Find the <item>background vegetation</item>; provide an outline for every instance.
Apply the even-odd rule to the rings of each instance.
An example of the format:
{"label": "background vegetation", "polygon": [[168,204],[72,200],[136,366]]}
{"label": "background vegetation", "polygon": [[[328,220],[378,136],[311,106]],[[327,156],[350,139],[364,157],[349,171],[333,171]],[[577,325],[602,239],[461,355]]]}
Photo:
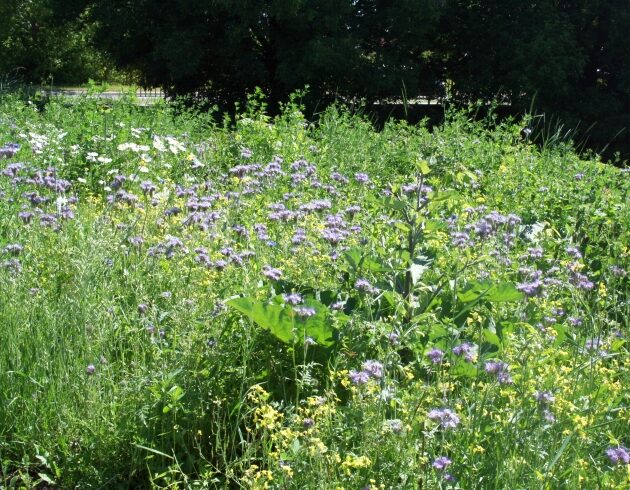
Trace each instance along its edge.
{"label": "background vegetation", "polygon": [[630,5],[624,0],[508,2],[497,1],[421,0],[380,1],[376,0],[334,1],[278,0],[256,1],[193,0],[161,1],[11,0],[2,4],[0,35],[0,73],[18,73],[27,81],[85,82],[89,77],[99,80],[113,76],[112,67],[132,71],[138,82],[146,86],[161,87],[169,94],[185,95],[230,109],[258,86],[266,92],[272,112],[292,92],[309,84],[308,113],[321,109],[332,100],[372,102],[388,99],[414,100],[422,96],[464,105],[475,100],[509,102],[512,115],[530,110],[545,117],[544,131],[573,132],[575,139],[595,149],[630,151],[623,141],[630,141],[630,45],[625,38],[630,25]]}

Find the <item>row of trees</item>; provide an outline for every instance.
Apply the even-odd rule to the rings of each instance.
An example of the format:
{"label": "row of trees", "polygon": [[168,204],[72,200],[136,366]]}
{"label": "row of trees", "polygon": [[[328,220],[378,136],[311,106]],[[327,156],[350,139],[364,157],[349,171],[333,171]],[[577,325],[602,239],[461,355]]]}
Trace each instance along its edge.
{"label": "row of trees", "polygon": [[37,80],[53,73],[57,80],[86,77],[86,71],[103,71],[108,59],[121,68],[135,71],[143,85],[163,87],[170,94],[191,94],[226,108],[259,86],[269,95],[272,107],[293,91],[309,85],[312,104],[322,104],[335,98],[373,100],[445,96],[446,87],[453,103],[501,98],[509,101],[515,110],[535,109],[559,116],[569,125],[598,123],[590,130],[591,136],[602,142],[624,127],[630,128],[630,3],[626,0],[526,0],[514,2],[499,0],[3,0],[0,5],[0,71],[24,66],[23,75]]}
{"label": "row of trees", "polygon": [[0,0],[0,82],[17,81],[40,83],[62,82],[69,83],[82,83],[90,78],[97,79],[110,76],[113,71],[113,62],[103,50],[95,49],[94,40],[97,25],[87,9],[76,3],[53,0]]}

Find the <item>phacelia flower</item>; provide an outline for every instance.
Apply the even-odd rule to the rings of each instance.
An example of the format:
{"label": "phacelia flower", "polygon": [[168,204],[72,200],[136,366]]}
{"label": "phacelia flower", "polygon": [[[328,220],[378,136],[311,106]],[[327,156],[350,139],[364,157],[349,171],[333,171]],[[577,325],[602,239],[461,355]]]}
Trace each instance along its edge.
{"label": "phacelia flower", "polygon": [[285,303],[293,305],[297,305],[301,303],[302,303],[303,299],[301,295],[297,293],[292,293],[288,294],[283,294],[282,296],[284,300]]}
{"label": "phacelia flower", "polygon": [[438,422],[440,427],[445,430],[452,429],[456,428],[460,423],[460,419],[458,415],[452,410],[448,408],[443,408],[441,409],[434,409],[428,412],[427,417],[435,422]]}
{"label": "phacelia flower", "polygon": [[370,377],[376,378],[378,379],[382,378],[383,374],[383,366],[380,362],[373,360],[368,360],[363,363],[362,367],[364,371],[368,373]]}
{"label": "phacelia flower", "polygon": [[474,355],[475,345],[469,342],[464,343],[459,345],[453,348],[453,354],[457,356],[463,357],[468,362],[472,362],[474,359]]}
{"label": "phacelia flower", "polygon": [[442,456],[435,459],[432,465],[435,469],[439,471],[443,471],[446,467],[453,463],[452,462],[448,457]]}
{"label": "phacelia flower", "polygon": [[500,384],[508,384],[512,382],[512,379],[509,374],[509,365],[501,361],[487,361],[485,365],[485,371],[490,374],[496,375],[498,380]]}
{"label": "phacelia flower", "polygon": [[273,268],[269,265],[265,265],[262,272],[264,276],[270,279],[274,280],[278,280],[280,279],[282,275],[282,271],[278,269]]}
{"label": "phacelia flower", "polygon": [[368,183],[369,181],[370,180],[368,175],[364,173],[356,173],[355,176],[356,181],[359,183]]}
{"label": "phacelia flower", "polygon": [[619,445],[618,447],[611,447],[606,450],[606,454],[610,461],[612,465],[630,464],[630,454],[628,449]]}
{"label": "phacelia flower", "polygon": [[441,350],[437,348],[432,348],[426,355],[430,360],[433,364],[440,364],[443,360],[444,356],[444,352]]}
{"label": "phacelia flower", "polygon": [[536,401],[537,401],[542,405],[549,405],[554,403],[555,402],[555,398],[551,392],[547,391],[537,391],[534,396],[535,396]]}
{"label": "phacelia flower", "polygon": [[316,314],[316,310],[315,309],[311,307],[301,306],[296,306],[293,310],[297,316],[304,318],[307,318],[315,315]]}
{"label": "phacelia flower", "polygon": [[348,375],[351,382],[356,385],[359,385],[367,383],[369,381],[370,377],[369,373],[362,371],[351,370]]}
{"label": "phacelia flower", "polygon": [[373,292],[376,290],[369,281],[363,278],[360,278],[356,280],[355,284],[355,288],[360,291],[369,292]]}
{"label": "phacelia flower", "polygon": [[520,283],[516,286],[517,290],[529,297],[537,296],[542,293],[542,288],[543,284],[538,278],[530,282]]}

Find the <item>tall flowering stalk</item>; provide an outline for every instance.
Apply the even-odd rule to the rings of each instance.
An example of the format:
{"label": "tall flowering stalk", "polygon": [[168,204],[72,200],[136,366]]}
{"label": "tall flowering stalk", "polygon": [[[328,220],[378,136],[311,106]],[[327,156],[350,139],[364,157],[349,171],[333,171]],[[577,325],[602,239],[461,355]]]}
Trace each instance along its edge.
{"label": "tall flowering stalk", "polygon": [[[431,172],[426,162],[420,160],[416,165],[417,171],[414,183],[403,185],[401,189],[402,193],[413,198],[413,206],[403,208],[404,220],[408,228],[407,237],[407,250],[409,254],[409,260],[413,261],[417,247],[421,240],[423,231],[422,228],[423,217],[427,215],[427,208],[429,201],[428,195],[432,192],[431,187],[425,185],[425,176]],[[411,266],[411,261],[405,273],[405,279],[403,289],[403,296],[406,302],[406,309],[405,322],[408,323],[411,319],[413,313],[412,300],[413,278]]]}

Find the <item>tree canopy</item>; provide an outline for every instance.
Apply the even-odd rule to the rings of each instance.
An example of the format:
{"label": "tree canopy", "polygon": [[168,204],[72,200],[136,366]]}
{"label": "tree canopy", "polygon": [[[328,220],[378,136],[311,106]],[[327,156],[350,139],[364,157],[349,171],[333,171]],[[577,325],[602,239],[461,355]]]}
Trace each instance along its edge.
{"label": "tree canopy", "polygon": [[162,87],[169,94],[187,95],[229,109],[258,86],[267,94],[272,108],[294,91],[309,86],[309,105],[322,106],[334,99],[367,101],[443,96],[446,85],[453,103],[502,99],[509,102],[514,112],[533,109],[562,119],[570,126],[590,127],[589,135],[603,144],[619,131],[630,127],[630,42],[626,39],[630,24],[630,3],[625,0],[546,0],[515,2],[492,0],[263,0],[6,0],[0,4],[0,75],[18,69],[25,78],[37,81],[53,77],[57,80],[78,81],[102,76],[108,56],[122,70],[133,70],[142,85]]}

